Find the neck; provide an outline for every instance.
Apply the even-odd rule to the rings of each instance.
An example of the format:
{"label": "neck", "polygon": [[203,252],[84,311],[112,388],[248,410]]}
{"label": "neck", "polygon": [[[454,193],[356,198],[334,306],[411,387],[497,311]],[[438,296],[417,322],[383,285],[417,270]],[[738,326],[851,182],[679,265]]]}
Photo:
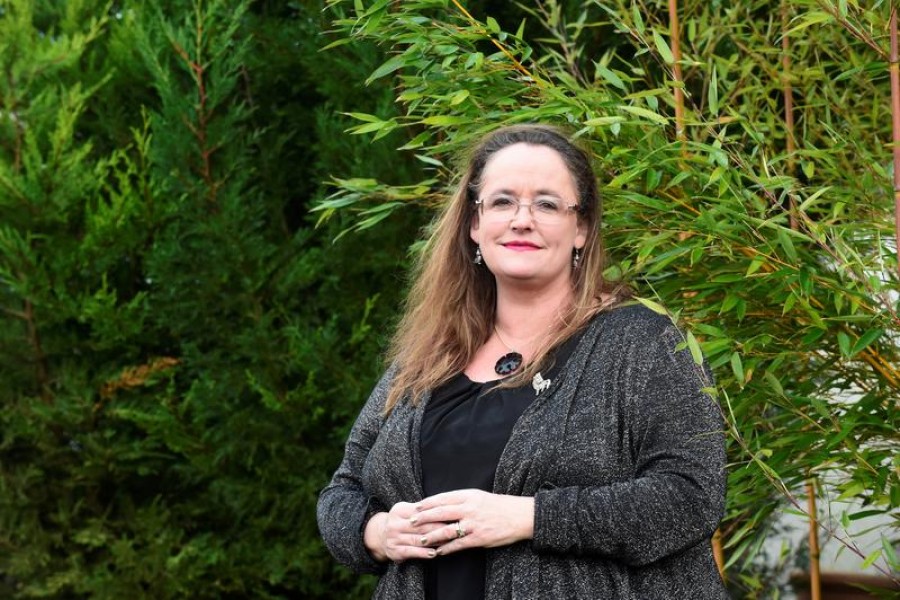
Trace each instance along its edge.
{"label": "neck", "polygon": [[511,344],[526,343],[544,336],[558,320],[571,301],[572,293],[568,286],[556,286],[552,289],[545,289],[540,291],[528,290],[515,290],[498,288],[496,318],[495,325],[502,334],[505,340]]}

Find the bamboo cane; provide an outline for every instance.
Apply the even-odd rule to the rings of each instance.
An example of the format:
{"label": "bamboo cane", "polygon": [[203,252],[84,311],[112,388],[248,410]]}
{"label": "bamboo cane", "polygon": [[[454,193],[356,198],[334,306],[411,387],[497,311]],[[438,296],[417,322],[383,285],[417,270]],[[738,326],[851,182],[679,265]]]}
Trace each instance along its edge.
{"label": "bamboo cane", "polygon": [[807,484],[809,523],[809,540],[810,554],[809,558],[810,578],[810,596],[811,600],[821,600],[821,582],[819,556],[820,556],[818,536],[818,527],[816,503],[815,486],[814,481],[810,480]]}
{"label": "bamboo cane", "polygon": [[676,138],[682,142],[686,141],[686,135],[684,121],[685,104],[683,88],[681,86],[683,82],[683,77],[681,67],[680,28],[678,16],[678,0],[669,0],[668,4],[669,16],[669,21],[672,51],[674,62],[673,66],[675,86],[674,91],[675,106]]}
{"label": "bamboo cane", "polygon": [[[686,142],[684,96],[684,92],[681,86],[683,82],[683,76],[680,62],[682,58],[680,40],[680,25],[678,15],[678,0],[669,0],[668,4],[671,47],[673,58],[673,76],[676,84],[674,88],[676,133],[676,138],[681,142]],[[725,581],[724,554],[720,529],[717,528],[711,543],[714,557],[720,575]],[[682,155],[686,155],[686,148],[682,145]]]}
{"label": "bamboo cane", "polygon": [[890,23],[890,72],[893,133],[893,160],[894,170],[893,181],[895,204],[895,250],[897,254],[897,262],[898,276],[900,276],[900,50],[898,50],[898,24],[897,9],[893,8],[891,12]]}
{"label": "bamboo cane", "polygon": [[714,559],[721,578],[724,582],[726,579],[726,575],[724,567],[725,562],[724,559],[724,554],[721,529],[717,527],[712,540],[712,546]]}
{"label": "bamboo cane", "polygon": [[[795,164],[794,153],[796,149],[794,117],[793,108],[793,91],[791,83],[791,65],[789,29],[789,10],[787,1],[783,1],[781,7],[782,29],[782,72],[786,135],[786,146],[789,171],[793,175],[795,171]],[[792,194],[789,199],[789,213],[790,227],[793,231],[798,229],[798,221],[796,213],[796,201]]]}

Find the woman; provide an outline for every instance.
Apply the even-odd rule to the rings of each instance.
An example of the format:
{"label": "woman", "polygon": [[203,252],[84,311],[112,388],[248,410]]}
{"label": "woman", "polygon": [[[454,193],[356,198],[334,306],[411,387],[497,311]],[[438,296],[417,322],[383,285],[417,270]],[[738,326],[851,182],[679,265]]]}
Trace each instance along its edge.
{"label": "woman", "polygon": [[531,125],[506,127],[488,136],[477,148],[418,265],[408,304],[390,349],[391,366],[376,387],[352,429],[341,465],[319,498],[318,519],[323,538],[336,559],[357,571],[382,574],[374,597],[387,599],[556,598],[726,598],[708,543],[724,510],[724,442],[721,413],[702,389],[709,376],[683,351],[674,350],[681,337],[668,318],[626,301],[628,290],[604,281],[598,188],[587,155],[553,127]]}

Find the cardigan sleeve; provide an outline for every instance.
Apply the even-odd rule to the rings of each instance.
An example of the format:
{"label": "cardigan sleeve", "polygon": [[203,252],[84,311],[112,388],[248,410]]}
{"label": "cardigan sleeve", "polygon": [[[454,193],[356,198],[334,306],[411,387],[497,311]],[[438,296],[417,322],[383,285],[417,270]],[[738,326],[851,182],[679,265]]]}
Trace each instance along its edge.
{"label": "cardigan sleeve", "polygon": [[[634,478],[609,485],[542,489],[535,495],[535,526],[533,546],[536,551],[606,555],[633,566],[645,565],[699,543],[711,536],[724,513],[725,481],[724,423],[719,407],[712,398],[701,390],[704,378],[687,350],[674,351],[681,336],[667,318],[664,323],[653,318],[640,336],[630,335],[617,354],[619,363],[612,371],[603,370],[614,377],[630,433],[630,449],[634,466]],[[708,369],[704,367],[703,376],[711,382]]]}
{"label": "cardigan sleeve", "polygon": [[327,547],[336,560],[359,573],[383,573],[386,567],[373,559],[363,542],[363,532],[365,524],[375,511],[384,509],[364,488],[362,481],[362,472],[369,452],[376,440],[383,422],[383,410],[394,369],[389,369],[378,383],[358,416],[346,442],[343,460],[327,486],[320,492],[317,508],[317,519],[320,532]]}

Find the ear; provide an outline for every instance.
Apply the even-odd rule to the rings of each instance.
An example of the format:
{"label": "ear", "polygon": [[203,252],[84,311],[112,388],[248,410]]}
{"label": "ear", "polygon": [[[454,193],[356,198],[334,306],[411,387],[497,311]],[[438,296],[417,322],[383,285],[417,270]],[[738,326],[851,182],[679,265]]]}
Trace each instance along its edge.
{"label": "ear", "polygon": [[477,212],[472,216],[470,227],[470,237],[475,244],[480,244],[480,236],[478,235],[479,227],[479,216]]}
{"label": "ear", "polygon": [[574,247],[577,249],[581,249],[585,246],[587,239],[588,227],[586,222],[579,217],[577,225],[576,236],[574,242]]}

